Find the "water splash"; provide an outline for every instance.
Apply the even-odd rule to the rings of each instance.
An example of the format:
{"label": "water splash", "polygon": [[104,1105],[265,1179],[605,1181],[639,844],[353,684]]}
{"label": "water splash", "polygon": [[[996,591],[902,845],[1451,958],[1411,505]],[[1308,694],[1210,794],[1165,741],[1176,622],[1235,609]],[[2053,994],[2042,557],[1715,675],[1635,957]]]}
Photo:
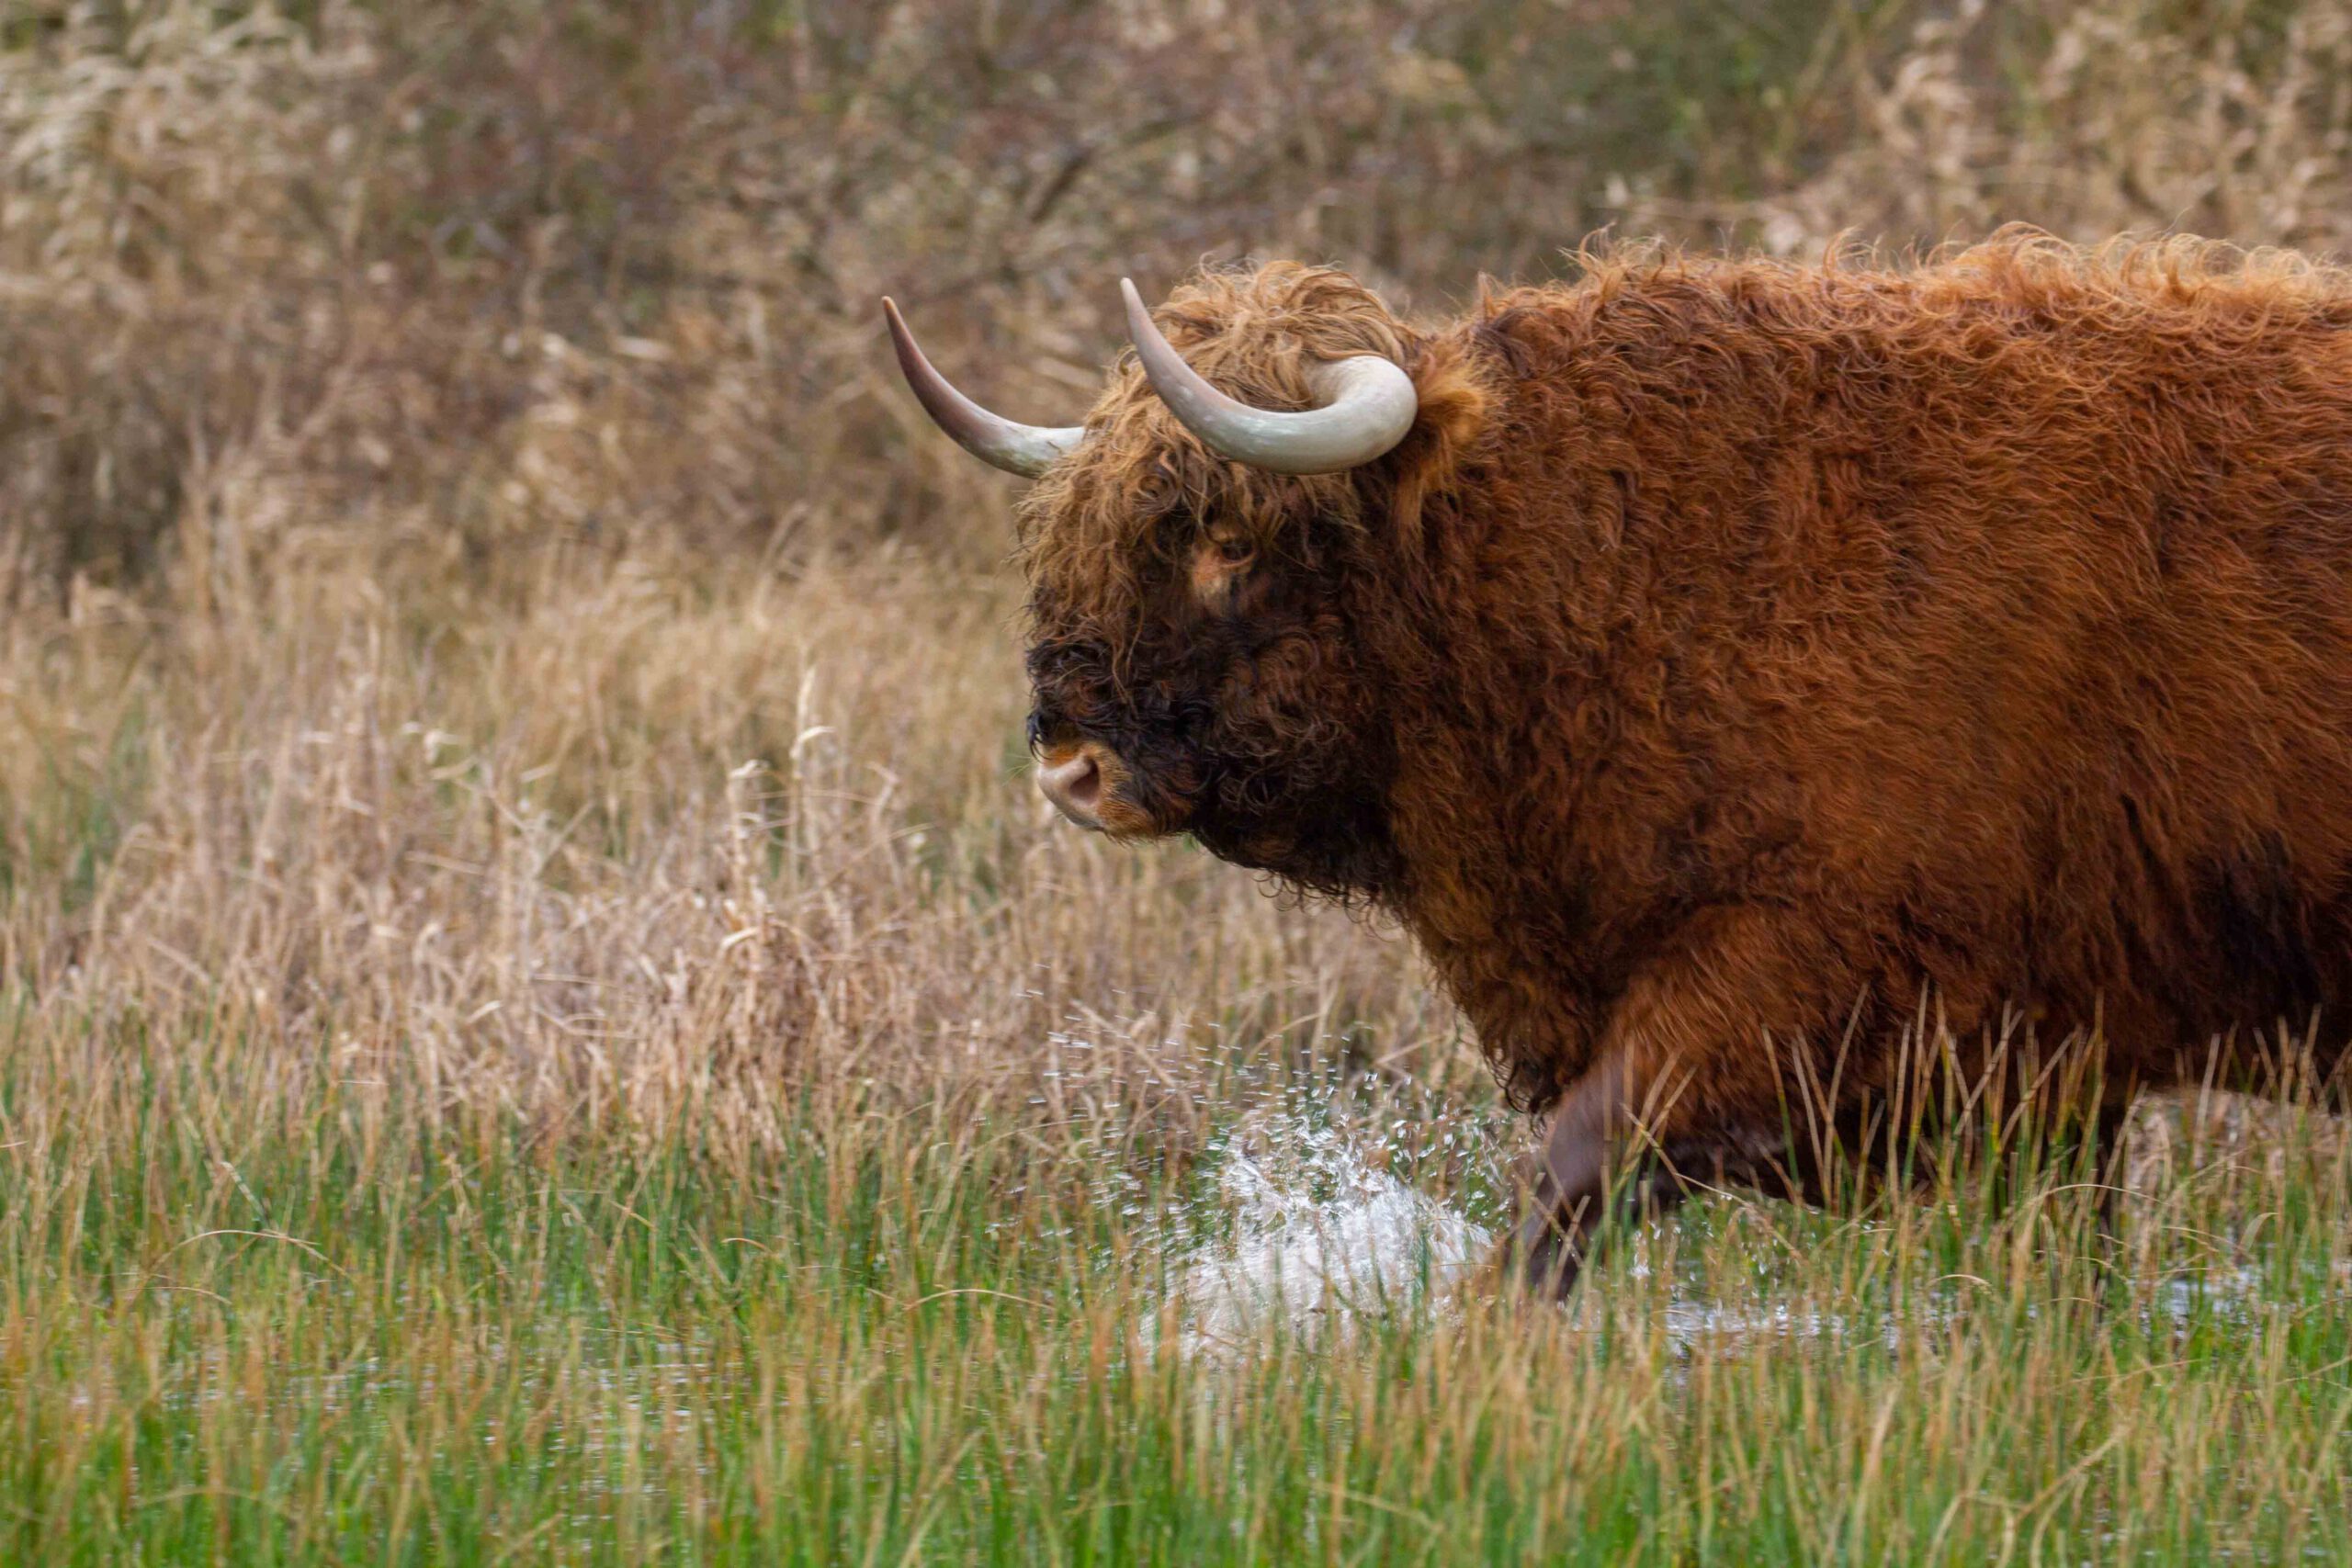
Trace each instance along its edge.
{"label": "water splash", "polygon": [[1488,1248],[1489,1233],[1461,1212],[1403,1181],[1353,1137],[1310,1113],[1279,1111],[1264,1115],[1220,1145],[1213,1224],[1190,1226],[1194,1234],[1179,1239],[1173,1301],[1189,1351],[1231,1350],[1280,1328],[1301,1333],[1342,1326],[1407,1310],[1444,1291]]}

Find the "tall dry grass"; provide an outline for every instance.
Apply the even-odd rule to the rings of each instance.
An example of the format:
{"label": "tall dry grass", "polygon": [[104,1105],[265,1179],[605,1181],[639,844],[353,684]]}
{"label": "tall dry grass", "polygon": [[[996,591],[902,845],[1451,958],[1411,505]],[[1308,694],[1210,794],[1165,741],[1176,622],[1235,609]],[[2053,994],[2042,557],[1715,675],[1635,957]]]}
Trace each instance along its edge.
{"label": "tall dry grass", "polygon": [[[1204,1041],[1223,1031],[1237,1053],[1287,1040],[1306,1048],[1378,1016],[1384,1065],[1449,1049],[1406,951],[1338,915],[1276,911],[1252,883],[1183,848],[1125,852],[1047,823],[1020,778],[1019,689],[1001,584],[879,563],[727,586],[620,570],[514,608],[485,605],[461,587],[427,599],[387,594],[376,570],[352,562],[273,574],[273,597],[233,625],[85,594],[76,623],[12,623],[0,681],[19,743],[0,750],[1,962],[18,1006],[17,1064],[45,1063],[14,1134],[34,1151],[84,1137],[117,1093],[129,1115],[156,1072],[206,1083],[239,1113],[302,1115],[322,1082],[368,1083],[424,1106],[472,1107],[535,1127],[627,1125],[655,1139],[682,1128],[749,1159],[770,1156],[818,1101],[855,1110],[1099,1119],[1185,1141],[1200,1127]],[[90,1054],[135,1029],[145,1054]]]}

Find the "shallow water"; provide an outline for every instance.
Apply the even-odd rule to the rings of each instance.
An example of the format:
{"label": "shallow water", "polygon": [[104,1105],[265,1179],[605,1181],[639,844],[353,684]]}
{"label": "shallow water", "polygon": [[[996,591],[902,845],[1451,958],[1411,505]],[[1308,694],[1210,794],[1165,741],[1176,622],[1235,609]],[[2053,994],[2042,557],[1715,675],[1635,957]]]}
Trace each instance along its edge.
{"label": "shallow water", "polygon": [[[1439,1299],[1488,1252],[1494,1234],[1458,1207],[1403,1181],[1390,1168],[1390,1153],[1405,1129],[1392,1129],[1389,1139],[1344,1129],[1312,1107],[1259,1113],[1218,1145],[1215,1186],[1161,1243],[1172,1264],[1170,1296],[1187,1351],[1217,1355],[1278,1334],[1310,1334],[1380,1319]],[[1658,1326],[1683,1351],[1753,1339],[1876,1337],[1894,1348],[1908,1329],[1938,1326],[1965,1308],[1957,1290],[1913,1303],[1909,1312],[1851,1314],[1798,1302],[1722,1301],[1679,1282]],[[2186,1329],[2199,1312],[2242,1321],[2262,1292],[2258,1271],[2244,1267],[2156,1281],[2141,1311],[2146,1325]],[[1646,1274],[1647,1264],[1636,1258],[1632,1272]]]}

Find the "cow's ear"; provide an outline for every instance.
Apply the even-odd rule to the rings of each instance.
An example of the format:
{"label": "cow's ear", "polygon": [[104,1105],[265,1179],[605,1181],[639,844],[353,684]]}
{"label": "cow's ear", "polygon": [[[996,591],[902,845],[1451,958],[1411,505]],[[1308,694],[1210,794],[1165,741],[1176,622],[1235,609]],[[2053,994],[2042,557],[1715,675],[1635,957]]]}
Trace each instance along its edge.
{"label": "cow's ear", "polygon": [[1453,484],[1459,468],[1485,434],[1493,397],[1466,345],[1453,339],[1425,340],[1409,367],[1419,399],[1415,425],[1388,458],[1394,480],[1391,525],[1408,547],[1417,543],[1424,502]]}

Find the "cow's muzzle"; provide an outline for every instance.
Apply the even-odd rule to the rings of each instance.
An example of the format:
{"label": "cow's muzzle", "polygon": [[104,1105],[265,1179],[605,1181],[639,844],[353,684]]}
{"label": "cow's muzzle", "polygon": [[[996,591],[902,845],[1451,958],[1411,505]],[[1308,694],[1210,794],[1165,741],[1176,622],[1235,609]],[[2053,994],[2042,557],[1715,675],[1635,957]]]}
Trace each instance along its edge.
{"label": "cow's muzzle", "polygon": [[1117,769],[1116,757],[1096,741],[1085,740],[1051,749],[1040,760],[1036,776],[1041,792],[1070,821],[1091,831],[1103,829],[1102,813],[1111,777]]}

